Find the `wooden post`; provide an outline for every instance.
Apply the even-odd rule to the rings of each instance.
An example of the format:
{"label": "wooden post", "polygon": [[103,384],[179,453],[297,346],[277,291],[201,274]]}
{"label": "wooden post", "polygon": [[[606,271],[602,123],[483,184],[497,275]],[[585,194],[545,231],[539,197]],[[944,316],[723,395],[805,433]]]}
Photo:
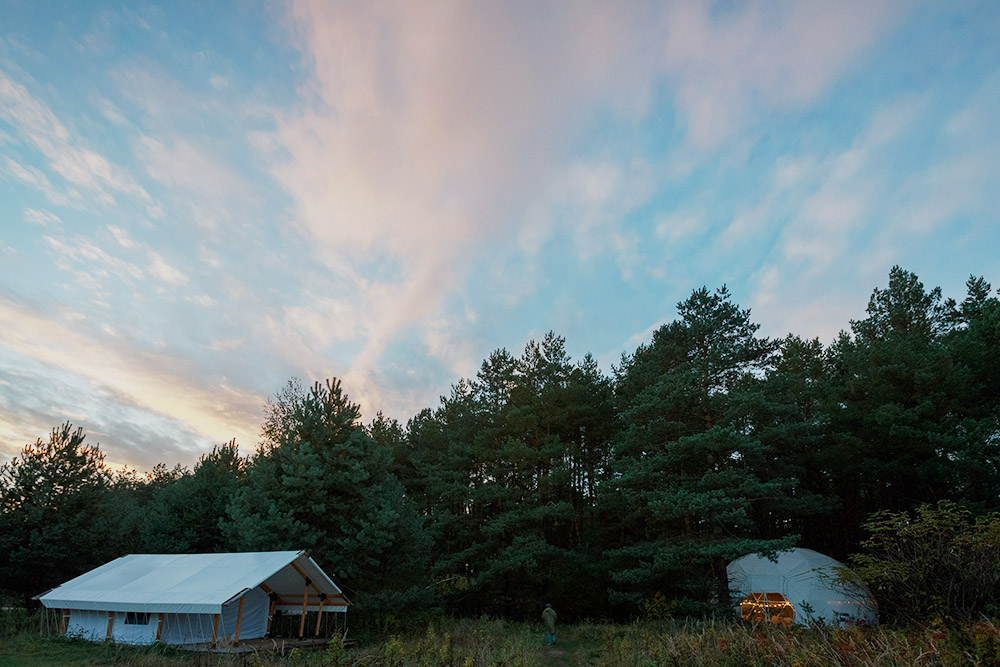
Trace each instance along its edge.
{"label": "wooden post", "polygon": [[315,592],[318,594],[323,593],[319,587],[312,583],[311,579],[304,573],[302,569],[298,567],[294,561],[290,565],[306,582],[307,586],[311,585]]}
{"label": "wooden post", "polygon": [[238,612],[235,631],[233,639],[233,643],[238,645],[240,630],[242,613],[245,599],[245,596],[240,598],[238,609]]}
{"label": "wooden post", "polygon": [[277,595],[273,593],[269,594],[270,602],[268,614],[268,618],[266,631],[266,635],[270,636],[274,613],[274,611],[277,601]]}
{"label": "wooden post", "polygon": [[214,614],[213,619],[213,624],[212,647],[215,647],[217,640],[217,632],[218,628],[219,614]]}
{"label": "wooden post", "polygon": [[108,621],[106,635],[106,640],[110,640],[112,633],[114,618],[114,611],[110,611],[108,614]]}
{"label": "wooden post", "polygon": [[321,623],[324,603],[326,595],[320,595],[320,600],[319,604],[316,624],[315,628],[314,637],[318,637],[320,632]]}
{"label": "wooden post", "polygon": [[310,580],[306,577],[305,584],[302,608],[302,616],[300,624],[299,638],[303,638],[304,634],[309,593],[309,588]]}
{"label": "wooden post", "polygon": [[158,617],[157,629],[155,641],[161,641],[163,623],[164,619],[164,614],[159,612]]}
{"label": "wooden post", "polygon": [[70,609],[62,609],[62,616],[60,628],[60,635],[66,634],[68,628],[68,624],[70,617]]}

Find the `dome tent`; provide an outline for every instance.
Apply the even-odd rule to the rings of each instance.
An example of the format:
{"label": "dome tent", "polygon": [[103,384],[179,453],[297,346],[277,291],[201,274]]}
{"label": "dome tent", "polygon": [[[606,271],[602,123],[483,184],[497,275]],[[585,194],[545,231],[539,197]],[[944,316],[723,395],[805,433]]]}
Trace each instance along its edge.
{"label": "dome tent", "polygon": [[749,554],[730,563],[726,569],[734,599],[741,601],[741,613],[745,618],[788,624],[805,624],[816,622],[837,626],[862,622],[869,625],[877,624],[877,615],[875,603],[868,589],[860,582],[842,580],[840,576],[843,565],[834,559],[809,549],[798,548],[776,553],[776,561],[760,554]]}

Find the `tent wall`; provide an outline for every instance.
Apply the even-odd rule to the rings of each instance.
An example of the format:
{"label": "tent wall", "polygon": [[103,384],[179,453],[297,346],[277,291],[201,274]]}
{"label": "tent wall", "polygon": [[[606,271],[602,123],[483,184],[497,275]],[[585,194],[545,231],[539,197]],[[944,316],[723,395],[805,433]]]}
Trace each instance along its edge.
{"label": "tent wall", "polygon": [[77,637],[93,641],[102,641],[106,638],[108,618],[107,612],[86,610],[71,610],[66,633],[69,637]]}
{"label": "tent wall", "polygon": [[[241,617],[238,598],[222,609],[215,635],[218,642],[230,641],[234,638],[238,618],[240,625],[240,639],[263,638],[266,633],[270,601],[268,595],[259,587],[246,592]],[[166,613],[161,631],[161,642],[168,644],[189,644],[208,643],[212,641],[214,614],[180,614]],[[111,639],[116,642],[131,644],[151,644],[155,642],[159,619],[158,613],[149,613],[147,622],[142,624],[128,623],[129,617],[125,612],[116,612],[112,624]],[[66,635],[96,641],[104,641],[107,637],[109,615],[107,611],[81,610],[71,610]],[[134,614],[131,620],[137,620]]]}
{"label": "tent wall", "polygon": [[133,620],[147,620],[145,624],[127,623],[128,617],[126,613],[116,613],[114,618],[111,639],[116,642],[130,644],[150,644],[155,642],[158,623],[158,615],[154,613],[148,614],[148,618],[144,615],[133,615]]}
{"label": "tent wall", "polygon": [[[190,644],[207,643],[212,642],[214,614],[166,614],[161,639],[166,644]],[[268,595],[258,587],[245,593],[242,616],[240,622],[240,639],[250,639],[264,637],[266,633],[268,613],[270,602]],[[216,640],[220,642],[234,639],[239,613],[239,598],[222,608],[216,633]]]}
{"label": "tent wall", "polygon": [[[266,633],[270,600],[267,594],[259,587],[248,591],[244,598],[242,617],[240,624],[240,639],[247,639],[264,637]],[[225,635],[231,637],[235,632],[239,603],[237,599],[224,609],[220,622],[220,626],[225,625]]]}
{"label": "tent wall", "polygon": [[[156,614],[150,614],[148,618],[140,617],[146,623],[127,623],[128,615],[123,612],[117,612],[111,622],[111,630],[110,639],[115,642],[129,644],[150,644],[155,642],[158,619]],[[67,626],[66,635],[99,642],[108,638],[109,611],[81,610],[71,610]],[[134,615],[131,620],[137,620]]]}
{"label": "tent wall", "polygon": [[213,634],[213,614],[165,614],[164,623],[160,640],[164,643],[173,645],[207,643],[211,642]]}

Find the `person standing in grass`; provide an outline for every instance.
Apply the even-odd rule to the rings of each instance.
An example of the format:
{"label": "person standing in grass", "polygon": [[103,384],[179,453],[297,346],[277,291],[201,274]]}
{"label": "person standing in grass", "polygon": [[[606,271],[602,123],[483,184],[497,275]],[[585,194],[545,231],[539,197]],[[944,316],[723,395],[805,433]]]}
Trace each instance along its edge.
{"label": "person standing in grass", "polygon": [[547,632],[547,644],[552,646],[555,642],[555,628],[557,615],[551,604],[546,604],[545,608],[543,611],[542,616]]}

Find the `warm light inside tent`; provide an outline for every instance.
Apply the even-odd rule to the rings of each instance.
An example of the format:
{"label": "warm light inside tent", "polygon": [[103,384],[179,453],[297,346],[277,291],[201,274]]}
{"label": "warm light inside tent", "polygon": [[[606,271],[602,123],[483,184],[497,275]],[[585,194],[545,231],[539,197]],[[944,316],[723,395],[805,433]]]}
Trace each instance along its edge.
{"label": "warm light inside tent", "polygon": [[786,597],[779,593],[751,593],[741,602],[740,609],[743,619],[757,623],[769,622],[778,625],[790,626],[794,620],[794,608],[792,604]]}

